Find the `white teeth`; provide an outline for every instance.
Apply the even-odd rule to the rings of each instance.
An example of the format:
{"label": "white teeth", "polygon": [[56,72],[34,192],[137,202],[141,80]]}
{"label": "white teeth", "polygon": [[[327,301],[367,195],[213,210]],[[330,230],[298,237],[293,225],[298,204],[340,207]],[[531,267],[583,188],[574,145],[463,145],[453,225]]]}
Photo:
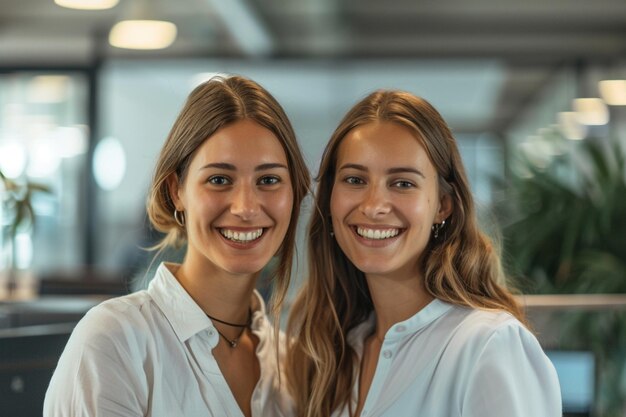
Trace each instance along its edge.
{"label": "white teeth", "polygon": [[384,230],[378,229],[369,229],[358,227],[357,230],[357,234],[365,238],[375,240],[379,240],[386,239],[394,237],[398,235],[401,229],[388,229]]}
{"label": "white teeth", "polygon": [[227,229],[219,229],[220,233],[225,237],[230,240],[240,243],[246,243],[258,239],[263,233],[263,229],[261,228],[254,231],[246,232],[242,232],[234,231]]}

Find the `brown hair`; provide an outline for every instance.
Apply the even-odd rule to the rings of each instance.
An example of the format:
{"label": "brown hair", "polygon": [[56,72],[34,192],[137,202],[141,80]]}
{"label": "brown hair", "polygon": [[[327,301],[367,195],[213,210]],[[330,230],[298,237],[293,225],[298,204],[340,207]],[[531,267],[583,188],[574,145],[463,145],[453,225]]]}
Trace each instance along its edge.
{"label": "brown hair", "polygon": [[505,287],[505,279],[501,266],[499,252],[491,240],[479,230],[473,200],[458,148],[450,130],[440,114],[426,101],[409,93],[398,91],[377,91],[364,98],[349,111],[333,134],[324,152],[317,179],[316,210],[312,214],[308,229],[309,273],[308,280],[296,299],[289,318],[288,333],[291,344],[288,350],[288,364],[287,369],[291,390],[297,405],[297,415],[308,417],[327,416],[337,409],[350,404],[358,358],[345,339],[348,332],[368,317],[373,306],[364,275],[345,256],[331,235],[330,200],[335,174],[338,148],[342,140],[352,129],[371,122],[382,121],[397,123],[412,131],[426,151],[438,174],[440,194],[449,194],[453,202],[453,210],[439,239],[431,238],[423,257],[424,284],[427,291],[435,298],[458,305],[480,308],[505,310],[524,322],[523,313],[511,294]]}
{"label": "brown hair", "polygon": [[234,122],[246,119],[254,121],[272,132],[280,142],[286,154],[293,193],[293,205],[289,227],[278,254],[279,258],[272,304],[275,314],[285,297],[290,282],[292,263],[295,247],[296,228],[302,201],[308,192],[310,184],[310,176],[296,139],[294,131],[283,109],[270,93],[253,81],[240,76],[215,77],[197,87],[192,91],[171,130],[158,158],[147,202],[147,213],[154,228],[167,235],[153,249],[162,249],[168,246],[180,247],[186,240],[186,231],[176,223],[173,215],[175,208],[168,189],[167,178],[175,173],[181,185],[184,180],[190,163],[197,149],[218,130]]}

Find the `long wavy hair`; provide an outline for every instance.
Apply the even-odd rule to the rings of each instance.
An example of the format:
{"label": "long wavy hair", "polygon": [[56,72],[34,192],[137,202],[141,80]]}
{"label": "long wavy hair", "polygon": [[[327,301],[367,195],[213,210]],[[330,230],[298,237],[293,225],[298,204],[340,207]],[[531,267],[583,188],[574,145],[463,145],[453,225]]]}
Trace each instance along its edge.
{"label": "long wavy hair", "polygon": [[274,277],[274,287],[271,306],[276,317],[286,295],[291,277],[292,261],[295,250],[296,229],[302,201],[309,191],[310,185],[310,175],[296,139],[294,131],[284,110],[271,94],[255,82],[240,76],[215,77],[195,88],[190,94],[173,126],[161,151],[156,166],[147,202],[147,211],[151,223],[156,230],[165,233],[164,238],[152,248],[161,250],[168,246],[181,247],[186,241],[186,229],[177,224],[174,217],[175,207],[166,181],[172,174],[176,174],[179,184],[183,184],[190,163],[198,148],[221,128],[240,120],[251,120],[271,131],[280,142],[286,154],[293,193],[293,204],[289,227],[277,254],[279,260]]}
{"label": "long wavy hair", "polygon": [[453,202],[453,210],[437,240],[432,236],[425,250],[422,264],[425,290],[436,298],[453,304],[476,308],[505,310],[525,323],[522,310],[506,287],[498,248],[479,228],[471,192],[456,142],[449,128],[439,113],[425,100],[403,91],[377,91],[364,98],[349,111],[333,134],[323,154],[317,179],[316,204],[308,228],[308,279],[293,304],[287,328],[289,339],[287,374],[291,391],[297,406],[297,415],[303,417],[330,416],[333,411],[346,406],[351,407],[351,397],[356,378],[355,370],[359,366],[356,354],[346,341],[346,334],[367,318],[374,308],[364,274],[349,261],[331,235],[330,200],[335,179],[338,148],[346,135],[356,127],[379,121],[396,123],[409,129],[425,149],[438,174],[440,193],[449,195]]}

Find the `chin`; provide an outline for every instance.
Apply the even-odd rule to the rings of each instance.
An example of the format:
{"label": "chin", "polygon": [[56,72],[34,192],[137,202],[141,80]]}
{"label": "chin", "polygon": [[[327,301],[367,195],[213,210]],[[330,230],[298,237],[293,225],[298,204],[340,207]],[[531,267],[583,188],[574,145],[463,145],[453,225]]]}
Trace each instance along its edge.
{"label": "chin", "polygon": [[387,269],[383,269],[377,268],[378,269],[371,268],[373,269],[359,269],[366,275],[387,275],[391,273],[391,271]]}
{"label": "chin", "polygon": [[358,269],[365,274],[385,274],[391,272],[392,268],[388,266],[381,262],[376,262],[370,259],[366,261],[360,262],[353,262],[354,266]]}
{"label": "chin", "polygon": [[264,267],[259,267],[255,265],[243,265],[239,264],[237,265],[228,266],[224,268],[229,273],[235,275],[251,275],[259,273]]}
{"label": "chin", "polygon": [[230,273],[237,274],[252,274],[261,271],[271,260],[269,253],[239,253],[234,256],[230,255],[224,256],[216,263],[224,270]]}

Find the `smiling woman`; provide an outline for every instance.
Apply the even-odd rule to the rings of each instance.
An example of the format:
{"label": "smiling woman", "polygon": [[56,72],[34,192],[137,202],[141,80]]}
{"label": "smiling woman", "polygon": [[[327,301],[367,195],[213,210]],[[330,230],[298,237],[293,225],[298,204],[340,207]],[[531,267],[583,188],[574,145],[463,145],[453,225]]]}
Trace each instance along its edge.
{"label": "smiling woman", "polygon": [[559,386],[555,370],[530,331],[525,327],[523,314],[505,284],[498,254],[491,241],[478,228],[472,197],[456,142],[439,113],[428,102],[402,91],[379,91],[371,94],[353,107],[337,128],[325,150],[320,167],[316,203],[309,227],[309,277],[292,308],[288,329],[288,376],[298,416],[364,416],[395,417],[419,415],[449,417],[561,417]]}
{"label": "smiling woman", "polygon": [[47,392],[44,416],[96,415],[101,416],[232,416],[290,416],[290,402],[281,383],[277,350],[280,339],[277,321],[273,328],[267,319],[263,300],[254,289],[258,275],[275,255],[279,260],[275,278],[274,310],[277,314],[289,284],[297,221],[301,202],[308,191],[309,175],[290,124],[283,110],[270,94],[257,84],[242,77],[213,78],[196,88],[191,94],[165,142],[156,167],[147,208],[153,227],[167,234],[157,248],[186,243],[187,250],[182,264],[165,263],[160,265],[148,289],[106,302],[90,311],[76,327],[60,360]]}
{"label": "smiling woman", "polygon": [[251,120],[240,120],[220,129],[198,148],[183,179],[174,175],[169,178],[170,195],[178,212],[184,213],[188,246],[187,257],[178,272],[178,279],[184,287],[192,286],[196,273],[195,269],[200,268],[208,275],[218,276],[216,269],[237,276],[256,273],[262,269],[280,246],[289,226],[293,204],[293,193],[285,151],[271,131]]}
{"label": "smiling woman", "polygon": [[418,281],[422,280],[418,262],[429,241],[432,224],[440,224],[448,218],[452,210],[451,195],[445,194],[439,197],[437,172],[421,144],[407,127],[389,122],[375,122],[355,128],[346,135],[337,152],[337,171],[331,197],[330,207],[336,240],[346,255],[363,273],[372,274],[381,273]]}

